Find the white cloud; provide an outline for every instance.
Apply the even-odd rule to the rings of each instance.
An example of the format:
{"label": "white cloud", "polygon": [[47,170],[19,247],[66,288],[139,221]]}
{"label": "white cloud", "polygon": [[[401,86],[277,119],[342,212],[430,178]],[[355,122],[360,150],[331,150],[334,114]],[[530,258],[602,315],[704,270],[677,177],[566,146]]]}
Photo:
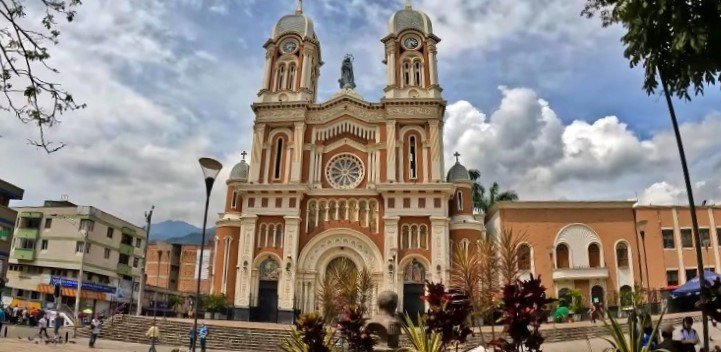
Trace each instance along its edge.
{"label": "white cloud", "polygon": [[[502,99],[499,107],[487,116],[465,100],[448,105],[444,138],[447,166],[452,162],[452,154],[455,150],[463,153],[462,161],[467,167],[480,169],[484,183],[498,181],[502,186],[514,189],[525,199],[567,199],[632,198],[636,192],[646,188],[641,200],[657,202],[682,202],[686,192],[678,193],[679,165],[673,134],[666,130],[656,132],[649,139],[642,139],[615,116],[602,117],[592,122],[576,120],[564,125],[551,107],[532,90],[524,88],[501,88]],[[683,123],[682,128],[693,170],[692,177],[700,182],[696,184],[699,199],[721,199],[721,190],[715,176],[719,170],[718,165],[705,167],[708,162],[721,159],[721,141],[717,137],[721,128],[721,114],[711,114],[701,121]]]}

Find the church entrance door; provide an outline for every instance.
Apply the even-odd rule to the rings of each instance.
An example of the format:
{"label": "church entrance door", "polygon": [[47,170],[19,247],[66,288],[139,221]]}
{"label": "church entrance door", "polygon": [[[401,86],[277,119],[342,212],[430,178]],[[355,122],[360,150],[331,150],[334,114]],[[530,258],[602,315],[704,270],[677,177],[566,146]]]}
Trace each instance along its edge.
{"label": "church entrance door", "polygon": [[424,288],[425,278],[425,267],[419,262],[414,260],[407,265],[404,270],[403,305],[404,313],[408,314],[415,322],[417,322],[418,317],[425,312],[425,306],[424,302],[421,298],[425,292]]}
{"label": "church entrance door", "polygon": [[277,322],[278,310],[278,282],[280,271],[279,263],[275,260],[269,257],[260,264],[259,269],[258,302],[257,306],[251,311],[251,320],[262,322]]}

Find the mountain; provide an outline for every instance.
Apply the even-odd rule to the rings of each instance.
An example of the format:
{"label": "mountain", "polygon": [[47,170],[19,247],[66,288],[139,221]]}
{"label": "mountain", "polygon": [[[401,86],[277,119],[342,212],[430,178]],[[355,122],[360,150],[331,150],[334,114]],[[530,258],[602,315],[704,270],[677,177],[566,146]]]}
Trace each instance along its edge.
{"label": "mountain", "polygon": [[[202,234],[201,229],[200,231],[191,233],[183,236],[175,237],[166,239],[165,242],[171,243],[184,244],[195,244],[197,245],[201,244]],[[206,244],[213,239],[216,233],[216,228],[215,227],[207,229],[206,234]]]}
{"label": "mountain", "polygon": [[166,241],[167,239],[184,236],[201,231],[201,229],[194,226],[183,221],[173,220],[168,220],[158,223],[152,224],[150,234],[150,242],[162,241]]}

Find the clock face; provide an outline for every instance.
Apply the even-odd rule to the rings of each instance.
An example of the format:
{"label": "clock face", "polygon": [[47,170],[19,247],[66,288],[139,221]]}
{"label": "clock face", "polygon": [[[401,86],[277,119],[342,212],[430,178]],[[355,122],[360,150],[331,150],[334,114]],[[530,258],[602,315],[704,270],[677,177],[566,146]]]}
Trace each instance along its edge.
{"label": "clock face", "polygon": [[404,46],[408,49],[415,49],[419,46],[419,42],[417,38],[413,37],[409,37],[404,40]]}
{"label": "clock face", "polygon": [[282,51],[285,53],[291,53],[295,51],[297,47],[297,44],[293,41],[287,41],[282,44]]}

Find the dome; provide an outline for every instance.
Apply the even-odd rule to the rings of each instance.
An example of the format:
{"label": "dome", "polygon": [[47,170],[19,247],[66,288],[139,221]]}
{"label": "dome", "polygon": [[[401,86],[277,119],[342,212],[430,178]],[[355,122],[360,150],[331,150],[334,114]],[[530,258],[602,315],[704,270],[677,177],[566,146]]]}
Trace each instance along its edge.
{"label": "dome", "polygon": [[296,11],[296,13],[291,15],[287,15],[281,18],[273,29],[272,38],[275,39],[286,33],[295,33],[304,38],[309,37],[314,39],[316,38],[313,21],[302,13],[302,11]]}
{"label": "dome", "polygon": [[[471,179],[468,171],[465,166],[462,165],[457,159],[455,164],[449,169],[447,176],[447,182],[466,181],[470,181]],[[458,158],[458,153],[456,153],[456,157]]]}
{"label": "dome", "polygon": [[407,29],[415,29],[427,35],[433,34],[431,19],[425,13],[419,10],[414,10],[408,3],[404,9],[396,12],[391,18],[389,22],[389,32],[397,34]]}
{"label": "dome", "polygon": [[244,159],[242,161],[234,166],[231,171],[229,179],[232,180],[247,181],[249,176],[249,166]]}

